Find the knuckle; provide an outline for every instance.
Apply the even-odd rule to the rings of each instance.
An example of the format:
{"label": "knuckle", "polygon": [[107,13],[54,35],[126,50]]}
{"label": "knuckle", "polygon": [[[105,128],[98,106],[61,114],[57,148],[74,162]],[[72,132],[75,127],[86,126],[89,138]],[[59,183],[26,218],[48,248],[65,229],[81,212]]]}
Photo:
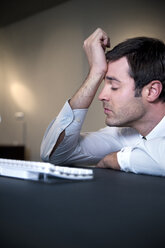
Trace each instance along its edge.
{"label": "knuckle", "polygon": [[87,40],[84,40],[84,46],[86,44]]}
{"label": "knuckle", "polygon": [[86,39],[83,44],[83,47],[86,47],[88,42]]}
{"label": "knuckle", "polygon": [[102,32],[102,30],[99,26],[97,29],[98,32]]}

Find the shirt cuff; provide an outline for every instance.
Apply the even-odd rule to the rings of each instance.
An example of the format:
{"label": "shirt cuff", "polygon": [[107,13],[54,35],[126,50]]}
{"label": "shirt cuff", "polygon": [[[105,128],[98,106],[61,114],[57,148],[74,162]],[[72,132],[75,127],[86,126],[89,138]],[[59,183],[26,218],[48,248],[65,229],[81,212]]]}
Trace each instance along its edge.
{"label": "shirt cuff", "polygon": [[59,126],[63,128],[62,129],[67,127],[70,123],[75,122],[79,125],[82,125],[84,121],[86,113],[87,113],[87,109],[76,109],[72,110],[72,109],[68,101],[67,101],[63,107],[59,114],[55,120],[55,124],[57,125],[61,125]]}
{"label": "shirt cuff", "polygon": [[121,170],[126,172],[130,171],[130,159],[131,153],[133,148],[131,147],[125,147],[121,149],[117,154],[117,159],[120,166]]}
{"label": "shirt cuff", "polygon": [[87,112],[87,109],[76,109],[72,110],[70,106],[68,101],[67,101],[60,112],[56,119],[50,124],[45,133],[41,146],[41,157],[44,161],[48,161],[49,159],[50,154],[54,146],[57,141],[59,136],[62,132],[64,129],[65,131],[65,135],[68,136],[71,134],[75,134],[79,132],[77,131],[80,130]]}
{"label": "shirt cuff", "polygon": [[85,119],[88,109],[73,109],[73,111],[69,104],[67,101],[68,105],[67,107],[68,109],[65,114],[63,111],[63,115],[65,115],[70,112],[70,115],[72,115],[72,121],[71,121],[67,124],[70,124],[66,126],[65,133],[66,137],[68,135],[75,134],[73,133],[78,132],[80,131]]}

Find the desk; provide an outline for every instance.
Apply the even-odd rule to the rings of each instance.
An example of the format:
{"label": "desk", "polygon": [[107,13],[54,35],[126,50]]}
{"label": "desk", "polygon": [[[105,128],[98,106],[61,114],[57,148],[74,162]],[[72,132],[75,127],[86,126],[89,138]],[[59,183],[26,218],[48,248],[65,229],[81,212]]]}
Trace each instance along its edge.
{"label": "desk", "polygon": [[53,184],[47,184],[0,177],[0,247],[23,248],[49,248],[53,247],[60,248],[104,248],[129,247],[133,248],[152,247],[165,247],[165,178],[148,176],[121,172],[105,169],[94,169],[95,177],[94,181],[76,182],[64,182]]}

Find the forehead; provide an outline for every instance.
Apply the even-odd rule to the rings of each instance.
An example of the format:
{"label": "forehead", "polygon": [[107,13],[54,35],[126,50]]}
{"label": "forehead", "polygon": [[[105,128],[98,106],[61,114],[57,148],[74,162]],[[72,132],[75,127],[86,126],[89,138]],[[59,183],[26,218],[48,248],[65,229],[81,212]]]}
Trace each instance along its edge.
{"label": "forehead", "polygon": [[123,57],[115,61],[109,61],[108,64],[108,69],[106,75],[108,77],[116,78],[121,81],[123,81],[127,80],[131,78],[129,74],[129,65],[127,60],[126,57]]}

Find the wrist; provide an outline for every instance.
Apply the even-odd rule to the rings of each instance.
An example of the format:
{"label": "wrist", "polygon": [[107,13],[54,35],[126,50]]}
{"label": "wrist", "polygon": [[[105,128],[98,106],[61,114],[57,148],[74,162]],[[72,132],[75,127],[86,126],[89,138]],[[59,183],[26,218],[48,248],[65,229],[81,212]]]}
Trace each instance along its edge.
{"label": "wrist", "polygon": [[88,79],[90,79],[95,82],[101,83],[105,76],[106,72],[107,71],[99,71],[95,69],[91,68],[88,75]]}

